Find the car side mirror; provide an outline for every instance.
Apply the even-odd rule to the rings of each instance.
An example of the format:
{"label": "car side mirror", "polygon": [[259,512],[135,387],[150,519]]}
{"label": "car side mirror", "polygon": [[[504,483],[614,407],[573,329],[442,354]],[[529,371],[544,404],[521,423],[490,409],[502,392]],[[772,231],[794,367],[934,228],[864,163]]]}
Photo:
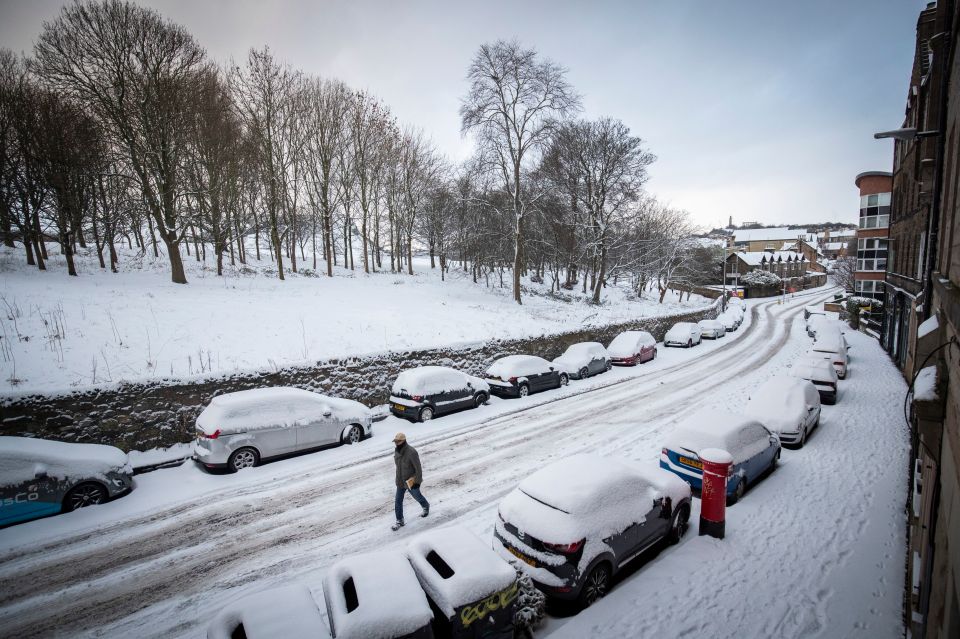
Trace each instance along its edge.
{"label": "car side mirror", "polygon": [[550,371],[554,371],[555,370],[554,367],[550,366],[552,367],[549,367],[549,369]]}
{"label": "car side mirror", "polygon": [[670,497],[665,497],[660,500],[660,508],[659,517],[662,519],[670,519],[672,512],[672,505]]}
{"label": "car side mirror", "polygon": [[332,411],[328,408],[322,412],[323,417],[329,417],[332,415]]}

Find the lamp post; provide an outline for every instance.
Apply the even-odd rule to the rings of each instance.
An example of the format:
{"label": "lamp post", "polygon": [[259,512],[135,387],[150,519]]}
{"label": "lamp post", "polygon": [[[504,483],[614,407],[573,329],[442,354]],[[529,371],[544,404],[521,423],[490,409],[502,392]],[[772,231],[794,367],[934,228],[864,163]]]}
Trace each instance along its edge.
{"label": "lamp post", "polygon": [[727,301],[726,288],[726,267],[727,263],[726,254],[726,246],[723,249],[723,254],[722,267],[723,271],[722,284],[722,299],[721,310],[724,311],[726,310]]}

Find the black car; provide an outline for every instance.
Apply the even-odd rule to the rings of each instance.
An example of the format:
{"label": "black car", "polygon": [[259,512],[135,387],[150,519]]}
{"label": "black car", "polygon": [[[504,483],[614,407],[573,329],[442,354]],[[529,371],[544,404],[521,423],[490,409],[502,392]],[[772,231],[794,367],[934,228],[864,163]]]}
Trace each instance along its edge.
{"label": "black car", "polygon": [[678,541],[687,530],[691,509],[689,484],[667,471],[640,465],[629,461],[586,454],[582,454],[555,462],[526,478],[500,504],[494,530],[494,548],[507,560],[520,559],[519,568],[531,567],[529,573],[536,586],[549,597],[575,601],[587,607],[608,592],[613,575],[631,560],[663,540]]}
{"label": "black car", "polygon": [[451,368],[439,366],[424,366],[403,371],[397,378],[392,387],[390,401],[390,412],[397,416],[412,421],[427,421],[437,416],[464,409],[479,407],[490,398],[490,388],[486,381],[466,374]]}
{"label": "black car", "polygon": [[569,378],[568,374],[557,369],[557,366],[540,357],[525,355],[512,355],[495,360],[487,371],[487,381],[491,393],[496,396],[507,398],[525,397],[530,394],[567,385]]}

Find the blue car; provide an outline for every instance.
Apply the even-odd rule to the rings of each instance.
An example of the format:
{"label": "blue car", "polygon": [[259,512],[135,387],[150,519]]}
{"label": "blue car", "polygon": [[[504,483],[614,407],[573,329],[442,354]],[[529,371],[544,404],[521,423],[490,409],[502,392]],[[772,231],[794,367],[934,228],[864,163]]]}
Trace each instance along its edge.
{"label": "blue car", "polygon": [[733,458],[733,464],[727,484],[728,503],[734,504],[742,497],[748,486],[774,468],[780,456],[781,448],[780,438],[756,420],[745,416],[729,413],[701,411],[682,423],[669,437],[661,452],[660,467],[676,474],[698,491],[702,488],[702,464],[699,457],[699,451],[711,448],[727,450]]}

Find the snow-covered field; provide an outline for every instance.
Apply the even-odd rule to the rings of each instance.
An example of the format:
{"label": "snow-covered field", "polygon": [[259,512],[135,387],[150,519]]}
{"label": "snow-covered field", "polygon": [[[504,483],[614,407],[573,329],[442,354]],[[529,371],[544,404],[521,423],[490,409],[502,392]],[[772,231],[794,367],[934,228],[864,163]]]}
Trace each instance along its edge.
{"label": "snow-covered field", "polygon": [[[827,295],[827,291],[781,304],[758,302],[737,334],[690,350],[663,349],[655,362],[613,372],[521,400],[492,400],[487,406],[414,426],[391,417],[375,425],[374,437],[361,443],[281,461],[233,475],[209,475],[191,465],[140,475],[130,496],[98,507],[0,530],[0,582],[15,585],[0,591],[0,634],[9,636],[202,637],[210,617],[225,604],[261,589],[300,581],[319,597],[326,568],[351,553],[402,546],[416,532],[455,521],[489,541],[498,501],[523,478],[552,460],[581,451],[615,455],[657,465],[663,437],[678,420],[703,407],[736,410],[769,375],[783,374],[811,344],[803,329],[802,306]],[[842,383],[838,405],[824,407],[821,425],[802,450],[785,450],[779,467],[729,510],[725,540],[696,537],[699,502],[695,499],[691,533],[679,544],[641,559],[600,603],[579,615],[550,617],[536,636],[565,637],[707,636],[714,637],[900,637],[905,523],[903,508],[907,439],[899,403],[906,386],[875,340],[853,332],[849,378]],[[391,533],[393,481],[392,434],[404,430],[424,461],[424,493],[432,504],[430,519],[412,519],[399,533]]]}
{"label": "snow-covered field", "polygon": [[334,278],[290,274],[283,283],[276,278],[274,265],[263,261],[241,270],[227,266],[223,277],[216,276],[214,263],[203,264],[184,255],[189,285],[171,284],[166,259],[122,250],[119,274],[100,271],[95,253],[87,250],[77,258],[79,277],[68,277],[61,256],[52,254],[46,273],[25,265],[21,249],[0,249],[0,395],[66,391],[146,379],[187,379],[250,370],[268,370],[334,357],[474,343],[495,338],[515,338],[697,309],[711,301],[695,295],[689,300],[671,292],[661,305],[654,294],[635,300],[623,288],[609,287],[600,306],[585,304],[575,292],[571,303],[547,296],[548,285],[525,282],[531,293],[519,307],[497,278],[474,284],[466,273],[453,268],[444,283],[426,259],[414,259],[416,275],[382,273],[368,274],[336,267]]}

